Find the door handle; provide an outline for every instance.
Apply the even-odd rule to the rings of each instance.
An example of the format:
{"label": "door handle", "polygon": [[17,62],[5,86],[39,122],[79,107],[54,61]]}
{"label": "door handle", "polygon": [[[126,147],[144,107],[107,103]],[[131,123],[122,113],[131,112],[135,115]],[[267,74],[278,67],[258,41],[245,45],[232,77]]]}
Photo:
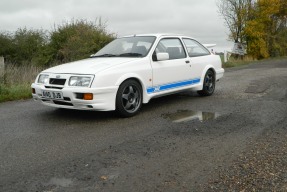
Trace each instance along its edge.
{"label": "door handle", "polygon": [[187,60],[185,62],[188,64],[191,62]]}

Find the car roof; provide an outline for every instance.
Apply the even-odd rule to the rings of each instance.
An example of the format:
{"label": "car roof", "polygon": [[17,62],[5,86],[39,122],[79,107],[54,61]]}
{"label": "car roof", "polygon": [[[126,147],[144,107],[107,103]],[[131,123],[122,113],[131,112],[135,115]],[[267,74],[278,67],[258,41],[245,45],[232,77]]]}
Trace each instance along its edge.
{"label": "car roof", "polygon": [[152,33],[148,34],[138,34],[123,36],[121,37],[126,37],[141,36],[154,36],[158,38],[159,37],[182,37],[195,39],[193,37],[189,37],[184,35],[176,34],[169,33],[171,34],[165,33]]}

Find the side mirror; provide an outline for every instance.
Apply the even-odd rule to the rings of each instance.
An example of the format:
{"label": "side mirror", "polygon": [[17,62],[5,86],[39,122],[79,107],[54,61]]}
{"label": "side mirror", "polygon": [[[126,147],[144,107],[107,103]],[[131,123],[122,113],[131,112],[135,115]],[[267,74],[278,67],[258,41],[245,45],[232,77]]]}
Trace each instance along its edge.
{"label": "side mirror", "polygon": [[165,52],[161,52],[163,53],[158,53],[156,54],[157,60],[158,61],[162,61],[170,59],[169,58],[169,54]]}

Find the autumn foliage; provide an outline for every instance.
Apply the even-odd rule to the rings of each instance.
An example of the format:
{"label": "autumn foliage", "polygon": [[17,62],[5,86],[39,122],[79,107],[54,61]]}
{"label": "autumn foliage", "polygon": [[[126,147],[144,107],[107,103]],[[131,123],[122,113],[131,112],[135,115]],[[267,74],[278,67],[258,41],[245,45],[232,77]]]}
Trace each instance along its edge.
{"label": "autumn foliage", "polygon": [[218,3],[219,13],[223,16],[230,31],[230,39],[236,41],[240,42],[246,45],[248,54],[257,59],[279,56],[287,55],[287,0],[219,0]]}

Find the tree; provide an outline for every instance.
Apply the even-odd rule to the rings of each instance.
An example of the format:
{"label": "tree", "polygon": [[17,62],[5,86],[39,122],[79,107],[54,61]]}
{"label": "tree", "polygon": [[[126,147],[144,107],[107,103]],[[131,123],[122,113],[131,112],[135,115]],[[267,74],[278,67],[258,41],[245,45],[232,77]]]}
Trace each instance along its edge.
{"label": "tree", "polygon": [[92,54],[96,52],[116,37],[115,35],[106,31],[106,27],[99,19],[94,22],[90,22],[85,20],[73,20],[69,22],[66,22],[61,25],[56,26],[55,29],[49,32],[41,30],[36,30],[24,28],[19,28],[15,33],[3,32],[0,33],[0,56],[4,56],[7,63],[12,63],[18,65],[29,65],[46,66],[58,64],[72,61],[89,57]]}
{"label": "tree", "polygon": [[50,47],[50,56],[52,56],[54,61],[58,63],[68,62],[80,59],[86,58],[90,55],[96,52],[108,43],[115,38],[113,34],[108,33],[105,28],[107,28],[101,22],[101,20],[94,22],[89,22],[85,20],[72,20],[71,22],[67,22],[63,24],[58,26],[51,34]]}
{"label": "tree", "polygon": [[47,41],[47,37],[44,31],[40,30],[29,30],[25,28],[19,28],[15,33],[14,35],[9,36],[10,42],[10,43],[7,42],[9,45],[7,52],[5,52],[3,56],[5,57],[8,63],[12,63],[18,65],[25,65],[32,64],[34,59],[39,55],[42,48],[42,47],[46,45]]}
{"label": "tree", "polygon": [[13,38],[11,33],[7,32],[1,32],[0,35],[0,56],[5,56],[6,60],[7,59],[11,58],[11,54],[13,54]]}
{"label": "tree", "polygon": [[276,13],[272,15],[272,19],[273,21],[272,25],[274,29],[273,28],[273,33],[274,37],[272,40],[273,45],[269,51],[270,51],[271,56],[283,55],[287,55],[287,1],[285,0],[279,0],[278,5],[278,9]]}
{"label": "tree", "polygon": [[223,17],[225,21],[225,23],[228,28],[230,32],[229,39],[234,41],[235,42],[239,42],[244,43],[245,41],[245,37],[243,32],[247,22],[250,16],[249,13],[251,7],[254,1],[250,0],[217,0],[217,4],[219,12]]}
{"label": "tree", "polygon": [[230,31],[230,38],[236,42],[244,43],[247,47],[248,54],[258,59],[265,58],[272,56],[287,55],[287,40],[286,36],[287,28],[287,0],[218,0],[218,6],[220,14],[224,17],[226,24]]}
{"label": "tree", "polygon": [[258,0],[253,7],[252,12],[253,18],[248,21],[244,32],[248,40],[249,44],[248,48],[248,52],[256,58],[260,59],[261,58],[266,58],[270,56],[277,56],[281,55],[281,47],[283,46],[282,42],[278,41],[283,35],[279,33],[285,28],[282,21],[280,12],[283,0]]}

